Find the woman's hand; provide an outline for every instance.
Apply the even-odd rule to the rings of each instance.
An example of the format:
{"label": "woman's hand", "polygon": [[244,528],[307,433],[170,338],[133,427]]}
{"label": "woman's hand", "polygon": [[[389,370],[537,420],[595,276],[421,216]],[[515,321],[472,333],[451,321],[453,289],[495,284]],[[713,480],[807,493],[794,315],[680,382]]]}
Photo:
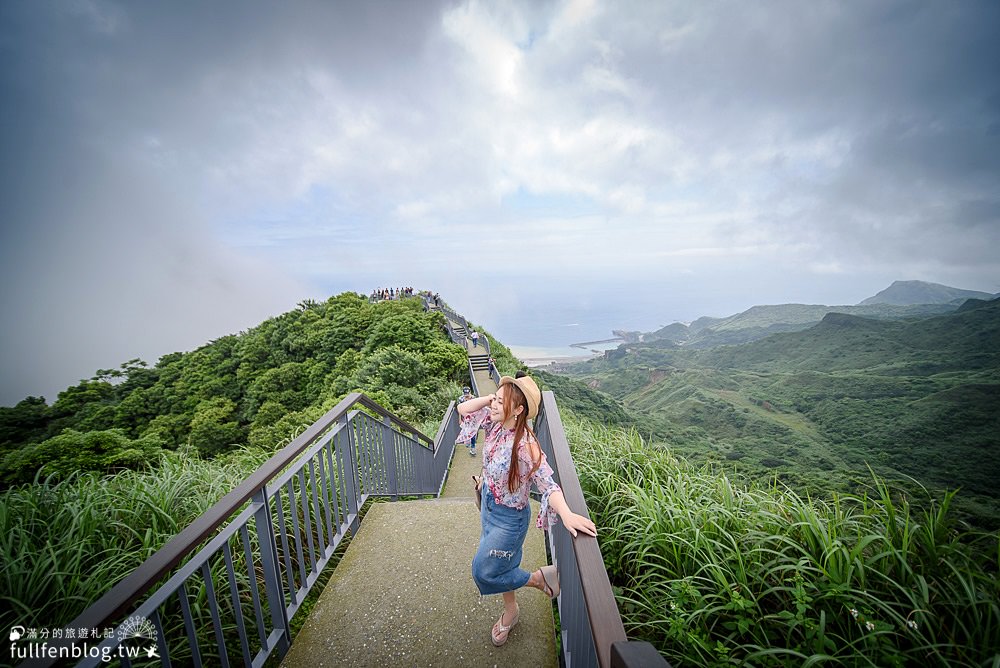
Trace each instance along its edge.
{"label": "woman's hand", "polygon": [[456,409],[460,417],[463,417],[490,405],[496,394],[491,394],[481,397],[477,397],[458,404],[457,405]]}
{"label": "woman's hand", "polygon": [[577,531],[596,537],[597,532],[595,524],[589,519],[581,515],[569,511],[566,515],[561,517],[566,528],[574,538],[577,537]]}

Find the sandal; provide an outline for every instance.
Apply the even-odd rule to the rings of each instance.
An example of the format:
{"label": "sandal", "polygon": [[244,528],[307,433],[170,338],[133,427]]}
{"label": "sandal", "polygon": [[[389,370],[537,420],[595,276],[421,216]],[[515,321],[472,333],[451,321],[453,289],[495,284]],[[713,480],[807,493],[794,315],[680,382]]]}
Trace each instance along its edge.
{"label": "sandal", "polygon": [[555,565],[548,565],[540,568],[540,572],[543,584],[543,590],[551,599],[555,599],[559,594],[560,590],[559,577],[557,569]]}
{"label": "sandal", "polygon": [[491,639],[494,646],[499,647],[505,644],[509,636],[510,630],[519,622],[519,608],[517,608],[512,622],[506,626],[502,624],[503,616],[505,612],[501,614],[500,618],[493,627],[491,631]]}

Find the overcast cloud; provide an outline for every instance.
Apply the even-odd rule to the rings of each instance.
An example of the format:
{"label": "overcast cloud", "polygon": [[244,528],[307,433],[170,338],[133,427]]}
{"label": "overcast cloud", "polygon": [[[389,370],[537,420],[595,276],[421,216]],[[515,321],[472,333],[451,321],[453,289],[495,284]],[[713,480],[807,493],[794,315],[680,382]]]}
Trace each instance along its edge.
{"label": "overcast cloud", "polygon": [[651,326],[702,315],[727,315],[764,302],[856,303],[899,279],[918,279],[991,292],[1000,292],[1000,88],[1000,2],[597,2],[131,3],[100,0],[0,2],[0,297],[4,314],[0,404],[57,390],[137,355],[148,361],[257,324],[305,299],[403,284],[440,291],[456,308],[502,337],[547,301],[593,310],[599,289],[619,288],[641,296]]}

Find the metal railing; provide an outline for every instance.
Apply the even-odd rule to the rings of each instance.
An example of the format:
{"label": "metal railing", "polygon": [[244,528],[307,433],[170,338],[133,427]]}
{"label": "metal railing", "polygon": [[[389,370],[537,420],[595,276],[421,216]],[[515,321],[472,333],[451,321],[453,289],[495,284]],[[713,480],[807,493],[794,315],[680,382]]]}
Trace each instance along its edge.
{"label": "metal railing", "polygon": [[[290,645],[289,624],[344,538],[358,530],[361,508],[369,498],[440,494],[459,430],[454,401],[449,405],[434,442],[362,394],[353,392],[75,619],[65,629],[115,629],[113,634],[89,648],[87,657],[70,653],[82,643],[65,638],[51,644],[51,659],[32,659],[20,665],[49,666],[60,657],[82,658],[77,666],[99,666],[103,656],[120,658],[124,667],[132,664],[121,648],[139,622],[147,625],[145,646],[149,646],[162,665],[231,665],[261,666],[272,653],[282,657]],[[202,645],[195,631],[204,628],[212,629],[214,642]],[[170,578],[135,608],[134,604],[171,572]],[[358,405],[375,414],[353,410]]]}
{"label": "metal railing", "polygon": [[466,346],[466,337],[455,329],[452,324],[452,322],[458,323],[459,321],[451,314],[445,312],[445,322],[448,334],[452,341],[458,345],[462,346],[464,349]]}
{"label": "metal railing", "polygon": [[[459,428],[455,402],[450,404],[433,441],[362,394],[353,392],[64,628],[69,629],[113,629],[113,633],[79,661],[78,666],[99,666],[105,656],[117,658],[127,668],[132,664],[121,651],[139,619],[150,626],[145,645],[164,665],[263,665],[270,656],[284,656],[291,642],[288,626],[346,536],[356,533],[365,501],[377,497],[395,499],[401,496],[441,495]],[[639,666],[670,667],[649,643],[628,641],[596,538],[581,534],[574,540],[559,522],[548,530],[546,540],[560,575],[561,591],[558,601],[563,665],[568,667],[635,668]],[[571,509],[589,516],[553,393],[546,390],[534,430]],[[65,654],[51,654],[51,659],[31,659],[20,666],[50,666]],[[65,638],[51,643],[50,649],[79,647]],[[211,641],[197,635],[198,629],[211,629]],[[447,318],[465,324],[465,319],[448,312]],[[475,375],[470,362],[470,380],[475,386]],[[464,342],[448,323],[449,333]]]}
{"label": "metal railing", "polygon": [[[558,599],[563,665],[607,668],[670,667],[650,644],[643,641],[628,641],[599,546],[596,538],[580,533],[574,539],[561,523],[556,523],[546,532],[549,549],[558,568],[561,590]],[[545,390],[542,394],[542,405],[534,423],[534,431],[541,447],[554,471],[555,479],[562,489],[565,500],[572,510],[590,518],[553,393]]]}
{"label": "metal railing", "polygon": [[468,363],[469,373],[471,388],[472,392],[474,396],[480,396],[480,392],[476,378],[475,370],[470,359]]}

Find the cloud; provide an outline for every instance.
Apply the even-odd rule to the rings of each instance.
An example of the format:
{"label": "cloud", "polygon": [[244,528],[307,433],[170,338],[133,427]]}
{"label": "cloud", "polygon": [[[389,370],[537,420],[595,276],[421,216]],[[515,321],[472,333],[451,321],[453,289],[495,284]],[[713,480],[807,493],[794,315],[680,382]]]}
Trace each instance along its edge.
{"label": "cloud", "polygon": [[[526,289],[541,283],[555,300],[600,281],[683,286],[685,304],[709,310],[796,297],[795,291],[863,299],[898,278],[918,278],[995,291],[1000,204],[1000,81],[993,71],[1000,54],[993,27],[1000,22],[1000,6],[993,2],[771,3],[731,7],[705,3],[519,2],[216,3],[185,6],[82,0],[70,3],[0,3],[0,93],[7,104],[0,108],[0,251],[3,304],[15,323],[2,348],[12,397],[37,374],[71,379],[132,356],[131,350],[170,351],[212,338],[305,298],[384,285],[416,285],[471,303],[515,261]],[[497,317],[525,318],[534,295],[512,296]],[[678,291],[651,288],[646,305],[656,296],[679,300]],[[740,288],[726,296],[722,278]]]}

